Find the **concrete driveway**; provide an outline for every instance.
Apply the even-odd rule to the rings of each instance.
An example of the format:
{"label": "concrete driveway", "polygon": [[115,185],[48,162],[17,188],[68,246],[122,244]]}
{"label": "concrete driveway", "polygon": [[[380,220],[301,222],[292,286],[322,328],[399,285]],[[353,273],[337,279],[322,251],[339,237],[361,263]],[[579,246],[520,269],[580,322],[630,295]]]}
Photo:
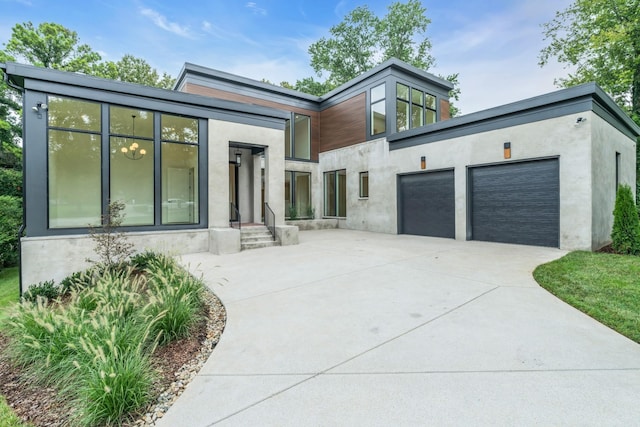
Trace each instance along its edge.
{"label": "concrete driveway", "polygon": [[300,245],[247,251],[232,255],[193,254],[182,257],[194,273],[201,273],[226,306],[228,319],[221,341],[197,377],[160,422],[160,426],[336,426],[501,425],[640,425],[640,347],[552,296],[537,285],[530,274],[537,265],[561,257],[565,252],[555,249],[338,230],[300,232]]}

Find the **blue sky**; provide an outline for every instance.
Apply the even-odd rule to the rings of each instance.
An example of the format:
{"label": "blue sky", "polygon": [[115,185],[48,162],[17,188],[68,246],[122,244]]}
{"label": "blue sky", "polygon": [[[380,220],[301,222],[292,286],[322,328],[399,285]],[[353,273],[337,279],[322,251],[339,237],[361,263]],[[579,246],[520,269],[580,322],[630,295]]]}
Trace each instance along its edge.
{"label": "blue sky", "polygon": [[[261,0],[160,1],[156,0],[55,1],[51,0],[0,0],[0,46],[8,41],[13,24],[29,21],[34,23],[55,22],[77,32],[82,43],[88,44],[107,60],[117,60],[127,53],[143,58],[156,68],[176,76],[185,61],[257,79],[266,78],[276,83],[295,80],[313,75],[307,51],[310,44],[329,33],[327,29],[343,20],[344,15],[356,7],[365,4],[379,16],[383,16],[391,0],[354,1],[298,0],[285,1]],[[427,34],[433,45],[432,53],[437,61],[436,67],[428,71],[438,74],[460,73],[462,96],[458,104],[464,114],[504,104],[555,90],[554,79],[567,73],[560,64],[552,64],[541,69],[537,64],[539,51],[544,46],[541,24],[553,18],[555,11],[566,8],[572,0],[450,0],[446,1],[422,0],[431,21]]]}

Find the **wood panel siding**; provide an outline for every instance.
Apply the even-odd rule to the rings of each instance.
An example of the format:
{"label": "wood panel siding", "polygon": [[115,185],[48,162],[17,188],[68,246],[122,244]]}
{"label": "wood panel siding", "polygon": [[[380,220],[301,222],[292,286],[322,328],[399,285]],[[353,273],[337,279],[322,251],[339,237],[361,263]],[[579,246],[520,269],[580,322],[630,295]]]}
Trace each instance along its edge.
{"label": "wood panel siding", "polygon": [[440,101],[440,116],[441,114],[440,120],[442,121],[450,119],[450,106],[449,101],[442,99]]}
{"label": "wood panel siding", "polygon": [[366,93],[362,93],[327,109],[321,112],[320,129],[320,152],[323,152],[364,142],[367,134],[366,123]]}
{"label": "wood panel siding", "polygon": [[320,112],[294,107],[286,104],[262,99],[208,87],[191,83],[186,83],[182,90],[184,92],[206,96],[214,98],[268,107],[301,114],[311,117],[311,161],[318,161],[318,157],[320,141]]}

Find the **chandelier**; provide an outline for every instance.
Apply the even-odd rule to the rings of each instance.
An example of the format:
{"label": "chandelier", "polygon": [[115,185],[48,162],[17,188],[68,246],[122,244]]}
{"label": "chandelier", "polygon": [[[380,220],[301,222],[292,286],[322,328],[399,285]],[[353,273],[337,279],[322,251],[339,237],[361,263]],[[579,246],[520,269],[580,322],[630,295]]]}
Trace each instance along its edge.
{"label": "chandelier", "polygon": [[132,115],[132,128],[133,138],[134,142],[128,147],[122,147],[121,150],[125,157],[132,160],[138,160],[144,157],[146,153],[146,149],[139,149],[139,144],[135,140],[135,121],[136,115]]}

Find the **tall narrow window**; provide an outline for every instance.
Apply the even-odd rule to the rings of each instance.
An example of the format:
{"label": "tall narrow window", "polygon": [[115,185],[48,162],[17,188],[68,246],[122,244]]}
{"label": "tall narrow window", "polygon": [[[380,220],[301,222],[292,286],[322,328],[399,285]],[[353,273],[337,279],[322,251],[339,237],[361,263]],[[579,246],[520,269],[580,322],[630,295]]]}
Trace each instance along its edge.
{"label": "tall narrow window", "polygon": [[153,131],[154,113],[149,111],[111,106],[109,115],[110,125],[110,201],[120,200],[125,205],[123,225],[154,225],[154,156]]}
{"label": "tall narrow window", "polygon": [[285,157],[290,158],[308,160],[311,158],[311,117],[299,114],[294,114],[293,121],[288,119],[285,123]]}
{"label": "tall narrow window", "polygon": [[369,196],[369,179],[368,172],[361,172],[360,174],[359,195],[360,198],[368,198]]}
{"label": "tall narrow window", "polygon": [[199,222],[199,209],[198,202],[199,189],[198,185],[199,179],[198,160],[199,156],[198,141],[198,119],[162,114],[161,119],[161,170],[162,224],[191,224]]}
{"label": "tall narrow window", "polygon": [[396,86],[397,99],[396,102],[396,131],[399,132],[409,129],[410,119],[409,87],[403,84],[397,83]]}
{"label": "tall narrow window", "polygon": [[371,135],[378,135],[386,132],[386,122],[385,85],[384,83],[371,89],[370,97],[371,109]]}
{"label": "tall narrow window", "polygon": [[100,104],[68,98],[48,96],[48,224],[49,228],[69,228],[100,224],[102,211],[101,204],[101,108]]}
{"label": "tall narrow window", "polygon": [[325,203],[324,216],[341,217],[346,217],[347,213],[346,184],[346,170],[339,170],[324,173]]}
{"label": "tall narrow window", "polygon": [[285,171],[285,215],[287,219],[302,218],[314,218],[314,213],[311,198],[311,173],[305,172],[289,171]]}
{"label": "tall narrow window", "polygon": [[426,124],[434,123],[437,121],[436,116],[436,97],[429,94],[425,94],[425,100]]}

